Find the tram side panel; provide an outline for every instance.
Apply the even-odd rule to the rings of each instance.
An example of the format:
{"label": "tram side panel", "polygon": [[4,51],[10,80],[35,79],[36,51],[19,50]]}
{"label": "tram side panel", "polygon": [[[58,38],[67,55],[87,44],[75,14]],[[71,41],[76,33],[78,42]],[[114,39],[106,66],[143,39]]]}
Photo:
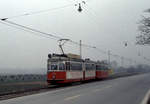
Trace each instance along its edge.
{"label": "tram side panel", "polygon": [[79,81],[83,80],[83,71],[67,71],[66,80]]}
{"label": "tram side panel", "polygon": [[100,64],[102,65],[98,64],[100,65],[96,65],[96,78],[99,79],[107,78],[109,76],[109,72],[108,67],[105,66],[107,65]]}
{"label": "tram side panel", "polygon": [[68,80],[79,81],[83,80],[83,72],[82,68],[83,70],[82,62],[70,62],[70,69],[71,70],[67,71],[66,79]]}
{"label": "tram side panel", "polygon": [[95,75],[95,70],[93,71],[85,71],[85,80],[95,79],[96,73]]}
{"label": "tram side panel", "polygon": [[108,77],[108,71],[102,70],[97,70],[96,73],[96,77],[97,79],[106,78]]}
{"label": "tram side panel", "polygon": [[84,76],[84,80],[88,80],[95,79],[96,75],[96,69],[95,64],[91,63],[85,63],[85,69]]}

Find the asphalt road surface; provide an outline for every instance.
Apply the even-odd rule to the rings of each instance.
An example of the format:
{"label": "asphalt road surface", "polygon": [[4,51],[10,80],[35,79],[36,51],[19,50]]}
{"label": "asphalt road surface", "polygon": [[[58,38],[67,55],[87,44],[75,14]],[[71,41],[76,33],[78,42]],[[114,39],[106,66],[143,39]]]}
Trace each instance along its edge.
{"label": "asphalt road surface", "polygon": [[98,81],[69,87],[64,88],[53,91],[46,92],[32,95],[15,98],[7,100],[0,101],[0,104],[140,104],[142,101],[147,92],[150,88],[150,74],[140,74],[142,75],[137,75],[128,77],[124,77],[116,79],[102,81]]}

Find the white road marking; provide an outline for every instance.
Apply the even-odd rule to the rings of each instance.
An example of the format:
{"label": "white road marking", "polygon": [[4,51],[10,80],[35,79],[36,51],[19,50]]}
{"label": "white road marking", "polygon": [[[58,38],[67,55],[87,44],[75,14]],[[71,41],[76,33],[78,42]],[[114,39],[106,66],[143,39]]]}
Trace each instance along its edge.
{"label": "white road marking", "polygon": [[76,95],[74,96],[68,97],[64,99],[66,101],[75,99],[81,96],[82,95]]}
{"label": "white road marking", "polygon": [[93,92],[96,92],[101,91],[105,89],[111,88],[113,86],[109,85],[111,86],[107,86],[103,88],[98,89],[94,89]]}
{"label": "white road marking", "polygon": [[[64,99],[65,101],[72,100],[77,98],[81,96],[79,93],[78,95],[72,96],[71,97],[68,97]],[[100,88],[100,89],[95,89],[92,92],[98,92],[98,91],[101,91],[105,89],[107,89],[113,87],[110,85],[103,88]],[[90,92],[91,93],[91,92]]]}

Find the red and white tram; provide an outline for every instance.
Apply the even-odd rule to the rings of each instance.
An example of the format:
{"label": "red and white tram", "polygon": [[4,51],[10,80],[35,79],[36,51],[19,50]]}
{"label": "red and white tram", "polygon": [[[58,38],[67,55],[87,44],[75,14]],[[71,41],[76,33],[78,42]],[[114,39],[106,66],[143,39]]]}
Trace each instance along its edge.
{"label": "red and white tram", "polygon": [[83,79],[83,69],[82,71],[83,67],[83,60],[81,59],[77,59],[68,57],[67,55],[63,55],[53,54],[54,55],[49,55],[48,63],[47,66],[48,64],[47,78],[47,82],[51,84],[66,83],[78,81],[82,81]]}
{"label": "red and white tram", "polygon": [[47,69],[48,67],[47,74],[47,82],[50,84],[70,83],[71,82],[83,81],[87,80],[105,78],[109,76],[109,72],[108,69],[105,64],[98,63],[93,61],[91,61],[88,59],[84,60],[79,58],[80,57],[73,57],[69,55],[59,54],[52,54],[51,56],[50,54],[47,63]]}

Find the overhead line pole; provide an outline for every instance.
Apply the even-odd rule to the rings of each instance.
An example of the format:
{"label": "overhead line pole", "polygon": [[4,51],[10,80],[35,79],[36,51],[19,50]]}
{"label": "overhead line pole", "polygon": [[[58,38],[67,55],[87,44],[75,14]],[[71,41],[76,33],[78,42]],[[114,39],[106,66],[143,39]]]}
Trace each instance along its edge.
{"label": "overhead line pole", "polygon": [[80,56],[82,60],[82,40],[80,40]]}
{"label": "overhead line pole", "polygon": [[110,50],[108,50],[108,62],[110,67],[111,62],[110,61],[110,57],[111,53],[110,55]]}

